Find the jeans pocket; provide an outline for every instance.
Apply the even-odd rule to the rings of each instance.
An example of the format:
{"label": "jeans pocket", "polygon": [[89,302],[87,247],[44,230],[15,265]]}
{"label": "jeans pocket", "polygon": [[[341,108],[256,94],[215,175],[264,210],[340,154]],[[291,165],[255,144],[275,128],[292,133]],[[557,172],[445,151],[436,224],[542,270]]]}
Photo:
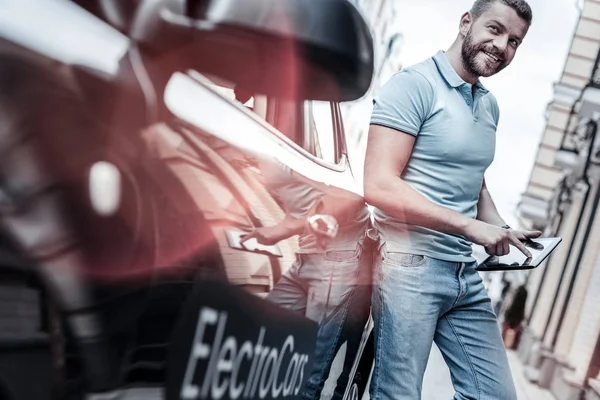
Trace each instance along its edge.
{"label": "jeans pocket", "polygon": [[363,250],[361,245],[358,242],[355,249],[349,250],[329,250],[325,252],[325,259],[329,261],[340,262],[348,262],[357,261],[360,259]]}
{"label": "jeans pocket", "polygon": [[426,256],[422,255],[414,254],[399,252],[390,252],[384,250],[382,256],[382,261],[388,264],[396,266],[411,268],[415,268],[420,266],[424,264],[426,260]]}

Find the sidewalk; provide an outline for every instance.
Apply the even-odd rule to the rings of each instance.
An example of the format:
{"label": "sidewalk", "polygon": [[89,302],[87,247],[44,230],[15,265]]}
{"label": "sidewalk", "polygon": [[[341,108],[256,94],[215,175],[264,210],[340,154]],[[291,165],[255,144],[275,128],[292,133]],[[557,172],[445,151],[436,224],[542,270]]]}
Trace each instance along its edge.
{"label": "sidewalk", "polygon": [[[436,400],[451,399],[454,393],[448,369],[438,348],[434,345],[432,349],[423,384],[422,400]],[[538,386],[528,381],[525,377],[523,371],[523,366],[518,357],[516,352],[509,350],[507,353],[512,372],[517,394],[519,400],[557,400],[548,390],[542,389]]]}
{"label": "sidewalk", "polygon": [[[426,371],[424,377],[422,391],[422,400],[445,400],[452,399],[454,395],[454,390],[452,385],[449,371],[441,354],[437,346],[433,345],[431,351]],[[548,390],[543,389],[527,380],[524,374],[524,368],[518,357],[516,352],[509,350],[507,353],[517,393],[518,400],[557,400]],[[321,400],[329,399],[333,392],[333,379],[337,379],[341,370],[342,355],[338,354],[333,363],[331,376],[321,397]],[[370,398],[367,393],[362,400],[367,400]]]}
{"label": "sidewalk", "polygon": [[543,389],[527,380],[524,374],[524,368],[515,351],[509,351],[507,352],[511,368],[511,369],[519,400],[557,400],[547,389]]}

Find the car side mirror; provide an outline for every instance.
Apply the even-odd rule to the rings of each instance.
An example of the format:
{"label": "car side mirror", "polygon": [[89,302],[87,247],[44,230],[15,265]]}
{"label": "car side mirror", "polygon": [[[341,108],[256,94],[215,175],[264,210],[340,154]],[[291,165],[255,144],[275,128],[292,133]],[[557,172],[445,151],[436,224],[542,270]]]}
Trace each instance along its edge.
{"label": "car side mirror", "polygon": [[193,69],[205,74],[217,77],[250,91],[281,98],[288,98],[335,101],[350,101],[362,97],[370,87],[374,65],[372,37],[364,20],[355,7],[347,0],[195,0],[143,0],[133,20],[130,35],[151,62],[157,65],[156,69],[170,75],[174,71]]}

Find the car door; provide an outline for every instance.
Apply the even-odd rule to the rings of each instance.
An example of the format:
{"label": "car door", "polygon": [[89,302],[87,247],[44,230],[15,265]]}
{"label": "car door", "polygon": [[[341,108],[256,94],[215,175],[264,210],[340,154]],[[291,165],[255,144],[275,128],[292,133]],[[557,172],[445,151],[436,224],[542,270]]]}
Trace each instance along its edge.
{"label": "car door", "polygon": [[[267,99],[266,118],[259,118],[256,114],[239,113],[225,120],[220,115],[227,115],[233,105],[222,94],[212,89],[188,74],[176,73],[171,78],[166,87],[164,99],[169,111],[182,120],[256,157],[274,160],[321,189],[343,196],[351,194],[362,196],[363,190],[354,178],[347,157],[339,107],[336,103],[301,102],[281,99]],[[193,104],[210,104],[213,111],[210,115],[200,115]],[[319,129],[310,129],[315,114],[319,122]],[[243,126],[243,138],[239,135]],[[329,126],[329,112],[331,117]]]}
{"label": "car door", "polygon": [[[297,177],[315,176],[319,182],[308,179],[302,181],[317,185],[343,177],[349,183],[355,182],[349,166],[340,109],[337,103],[321,101],[298,101],[270,98],[257,94],[241,94],[243,104],[236,99],[236,90],[224,82],[191,71],[187,75],[175,74],[167,87],[166,102],[178,117],[191,124],[175,128],[164,125],[148,135],[162,150],[158,152],[178,175],[191,195],[200,199],[196,203],[203,209],[207,219],[217,221],[213,228],[220,244],[220,250],[228,276],[235,283],[243,285],[258,293],[265,293],[292,264],[298,244],[295,236],[270,247],[257,249],[254,253],[232,247],[232,236],[258,227],[274,225],[284,218],[285,212],[276,194],[269,190],[265,182],[264,165],[276,164],[291,171]],[[180,162],[191,156],[199,160],[209,158],[211,166],[199,169],[199,165]],[[212,117],[219,114],[221,123],[213,123]],[[211,181],[205,176],[208,170],[214,171]]]}
{"label": "car door", "polygon": [[[128,399],[129,388],[153,391],[149,398],[160,398],[170,376],[175,376],[175,395],[179,396],[183,371],[178,367],[187,367],[194,341],[194,334],[171,340],[173,332],[195,333],[199,313],[205,306],[220,307],[218,333],[226,318],[237,323],[239,338],[262,341],[263,326],[268,331],[272,348],[283,346],[278,337],[295,339],[295,348],[311,355],[316,329],[313,323],[258,302],[256,298],[241,297],[231,304],[217,304],[239,295],[230,286],[209,285],[205,275],[218,281],[225,275],[228,282],[264,295],[293,261],[294,238],[278,244],[279,254],[232,247],[229,232],[274,224],[284,215],[278,202],[266,188],[254,158],[273,159],[309,181],[328,189],[356,192],[341,136],[333,136],[328,129],[310,129],[313,109],[306,112],[304,103],[297,103],[293,115],[301,128],[292,132],[302,136],[294,142],[271,123],[265,106],[263,115],[245,108],[195,74],[178,72],[171,77],[163,97],[161,77],[151,76],[158,68],[135,47],[128,37],[68,1],[31,8],[14,1],[8,11],[20,12],[21,19],[5,15],[6,26],[0,30],[0,48],[18,60],[12,74],[4,74],[5,92],[3,122],[31,121],[9,130],[12,138],[1,143],[4,156],[1,169],[4,174],[1,217],[11,240],[0,244],[0,250],[13,245],[28,257],[23,263],[34,272],[35,282],[18,265],[17,278],[5,279],[4,271],[0,271],[0,292],[6,294],[16,285],[19,289],[0,301],[0,306],[14,307],[18,297],[32,315],[10,315],[0,323],[19,327],[17,342],[0,328],[0,396],[12,399],[46,399],[55,393],[82,394],[123,387],[120,397]],[[255,111],[269,102],[255,95]],[[98,206],[105,198],[115,205],[109,210]],[[311,367],[308,354],[296,370]],[[250,305],[254,306],[234,314],[238,304]],[[265,318],[241,319],[252,312]],[[31,26],[56,28],[34,32]],[[104,175],[94,174],[96,165],[103,168]],[[196,362],[190,372],[201,376]],[[297,321],[298,329],[281,316]],[[41,20],[54,22],[50,24],[30,24]],[[336,106],[327,104],[333,118]],[[18,87],[17,96],[5,94]],[[215,314],[204,310],[208,321]],[[11,266],[5,258],[1,270]],[[28,284],[36,290],[19,290]],[[99,185],[106,191],[92,190]]]}

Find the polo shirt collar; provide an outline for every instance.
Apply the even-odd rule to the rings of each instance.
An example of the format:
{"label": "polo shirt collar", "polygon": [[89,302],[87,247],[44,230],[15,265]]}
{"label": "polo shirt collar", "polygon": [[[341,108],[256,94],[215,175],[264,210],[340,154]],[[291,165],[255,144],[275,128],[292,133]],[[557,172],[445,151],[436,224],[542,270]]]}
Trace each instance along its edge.
{"label": "polo shirt collar", "polygon": [[[434,61],[440,73],[449,85],[455,88],[459,87],[463,85],[470,85],[461,78],[456,72],[450,63],[446,54],[444,51],[440,50],[433,58]],[[478,79],[475,84],[476,89],[481,92],[482,95],[488,93],[488,90],[481,83],[479,79]]]}

